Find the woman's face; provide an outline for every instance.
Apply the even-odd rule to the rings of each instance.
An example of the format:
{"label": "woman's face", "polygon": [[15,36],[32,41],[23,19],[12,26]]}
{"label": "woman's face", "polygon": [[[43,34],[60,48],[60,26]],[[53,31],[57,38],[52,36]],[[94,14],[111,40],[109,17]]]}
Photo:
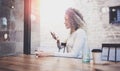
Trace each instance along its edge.
{"label": "woman's face", "polygon": [[71,24],[69,22],[69,18],[66,14],[65,17],[65,22],[64,23],[67,29],[71,28]]}

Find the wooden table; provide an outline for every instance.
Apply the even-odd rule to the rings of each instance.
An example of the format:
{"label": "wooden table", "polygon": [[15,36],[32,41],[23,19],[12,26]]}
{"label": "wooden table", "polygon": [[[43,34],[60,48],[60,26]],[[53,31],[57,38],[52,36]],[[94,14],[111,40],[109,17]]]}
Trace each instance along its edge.
{"label": "wooden table", "polygon": [[[108,67],[110,66],[100,65],[96,65],[94,66],[90,64],[82,63],[82,60],[80,59],[69,58],[53,57],[43,57],[37,58],[33,55],[20,55],[16,56],[12,56],[4,57],[0,57],[0,71],[114,71],[112,70],[115,68],[112,68],[112,66]],[[116,70],[113,70],[115,71],[119,71],[119,69],[117,70],[117,67]],[[118,68],[120,68],[120,65],[117,66],[119,66]]]}

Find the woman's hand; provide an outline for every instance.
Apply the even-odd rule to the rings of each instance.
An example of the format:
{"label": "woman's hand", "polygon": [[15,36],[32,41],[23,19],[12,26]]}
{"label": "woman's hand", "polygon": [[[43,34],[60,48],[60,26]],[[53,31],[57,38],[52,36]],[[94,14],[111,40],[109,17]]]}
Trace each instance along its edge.
{"label": "woman's hand", "polygon": [[48,54],[42,51],[39,51],[41,52],[38,52],[38,54],[35,54],[39,57],[49,56],[48,55]]}
{"label": "woman's hand", "polygon": [[59,41],[58,36],[57,38],[54,32],[50,32],[52,36],[57,42],[57,46],[59,50],[61,49],[60,40]]}
{"label": "woman's hand", "polygon": [[49,52],[39,51],[38,54],[35,54],[39,57],[44,57],[51,56],[53,54]]}

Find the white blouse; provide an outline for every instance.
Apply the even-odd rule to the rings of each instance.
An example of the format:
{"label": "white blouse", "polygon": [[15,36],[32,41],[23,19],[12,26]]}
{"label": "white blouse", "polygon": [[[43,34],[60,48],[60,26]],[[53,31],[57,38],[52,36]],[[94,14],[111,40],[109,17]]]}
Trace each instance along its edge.
{"label": "white blouse", "polygon": [[83,49],[86,48],[87,48],[87,38],[86,33],[83,29],[79,29],[77,30],[69,36],[66,44],[66,52],[65,53],[55,52],[54,55],[55,56],[70,57],[81,58],[82,58]]}

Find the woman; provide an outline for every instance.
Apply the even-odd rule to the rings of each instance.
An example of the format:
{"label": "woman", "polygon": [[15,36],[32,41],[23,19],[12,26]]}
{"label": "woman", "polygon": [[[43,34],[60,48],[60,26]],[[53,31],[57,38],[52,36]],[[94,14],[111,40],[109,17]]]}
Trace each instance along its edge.
{"label": "woman", "polygon": [[[55,56],[70,57],[81,58],[82,56],[83,49],[87,47],[87,38],[85,28],[85,23],[83,19],[83,17],[79,12],[78,10],[72,8],[68,8],[65,14],[65,25],[67,29],[70,29],[70,35],[67,40],[66,45],[66,52],[64,53],[55,52],[55,53],[44,52],[40,52],[36,55],[41,56]],[[51,32],[51,34],[56,41],[57,41],[57,45],[59,49],[62,49],[60,40],[57,38],[55,34]]]}

